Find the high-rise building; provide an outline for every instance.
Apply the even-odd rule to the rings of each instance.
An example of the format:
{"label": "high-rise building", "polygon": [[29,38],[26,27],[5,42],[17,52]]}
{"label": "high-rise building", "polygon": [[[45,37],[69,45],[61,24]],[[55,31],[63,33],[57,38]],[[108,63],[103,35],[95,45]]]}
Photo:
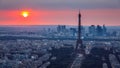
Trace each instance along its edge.
{"label": "high-rise building", "polygon": [[96,34],[96,32],[95,25],[91,25],[88,29],[89,30],[89,34],[92,36],[95,36]]}
{"label": "high-rise building", "polygon": [[106,36],[107,32],[107,29],[105,25],[101,26],[100,25],[94,26],[96,25],[92,25],[88,28],[89,34],[89,36]]}
{"label": "high-rise building", "polygon": [[76,37],[75,36],[77,32],[76,28],[70,28],[70,32],[72,35],[72,36]]}
{"label": "high-rise building", "polygon": [[97,36],[103,36],[103,28],[99,25],[97,25],[96,30]]}
{"label": "high-rise building", "polygon": [[105,37],[107,33],[107,29],[105,25],[103,25],[103,34]]}
{"label": "high-rise building", "polygon": [[66,26],[64,25],[58,25],[57,28],[57,32],[65,32],[66,30]]}

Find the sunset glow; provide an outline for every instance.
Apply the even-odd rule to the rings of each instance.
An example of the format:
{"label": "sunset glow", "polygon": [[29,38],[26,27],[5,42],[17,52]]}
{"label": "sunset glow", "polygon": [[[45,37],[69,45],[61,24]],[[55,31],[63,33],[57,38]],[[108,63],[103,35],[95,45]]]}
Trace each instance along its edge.
{"label": "sunset glow", "polygon": [[79,10],[80,10],[82,17],[81,16],[82,25],[93,25],[91,24],[97,25],[101,25],[105,24],[111,26],[116,26],[120,25],[120,1],[118,0],[109,0],[111,1],[106,0],[102,0],[98,1],[94,0],[90,1],[91,0],[59,0],[61,1],[56,0],[52,0],[48,1],[44,0],[14,0],[10,1],[6,0],[2,0],[1,2],[0,0],[0,25],[59,25],[57,24],[64,25],[77,25],[78,23],[77,17]]}

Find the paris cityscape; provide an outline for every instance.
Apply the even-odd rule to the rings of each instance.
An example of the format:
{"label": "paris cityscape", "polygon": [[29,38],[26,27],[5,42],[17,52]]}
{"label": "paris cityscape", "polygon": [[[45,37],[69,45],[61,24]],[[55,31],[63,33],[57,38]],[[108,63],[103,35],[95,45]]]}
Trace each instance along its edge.
{"label": "paris cityscape", "polygon": [[120,68],[120,0],[0,0],[0,68]]}
{"label": "paris cityscape", "polygon": [[79,25],[77,26],[59,25],[45,26],[1,26],[0,29],[0,68],[90,68],[88,67],[95,68],[119,68],[120,66],[120,32],[120,28],[118,27],[110,26],[106,26],[104,23],[102,26],[100,25],[82,26],[81,23],[81,17],[80,12],[78,16],[79,21]]}

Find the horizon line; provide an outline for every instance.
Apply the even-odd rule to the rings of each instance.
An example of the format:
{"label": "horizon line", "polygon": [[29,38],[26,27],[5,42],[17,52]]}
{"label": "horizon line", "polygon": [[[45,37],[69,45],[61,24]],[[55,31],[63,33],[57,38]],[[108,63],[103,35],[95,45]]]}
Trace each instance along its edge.
{"label": "horizon line", "polygon": [[[6,26],[7,27],[7,26],[58,26],[58,25],[65,25],[65,26],[78,26],[78,25],[65,25],[65,24],[58,24],[58,25],[56,25],[54,24],[54,25],[0,25],[0,28],[1,26]],[[105,25],[105,26],[120,26],[120,25]],[[91,24],[91,25],[82,25],[82,26],[90,26],[95,24]],[[99,26],[103,26],[104,24]],[[97,26],[96,24],[95,26]],[[98,24],[99,25],[99,24]]]}

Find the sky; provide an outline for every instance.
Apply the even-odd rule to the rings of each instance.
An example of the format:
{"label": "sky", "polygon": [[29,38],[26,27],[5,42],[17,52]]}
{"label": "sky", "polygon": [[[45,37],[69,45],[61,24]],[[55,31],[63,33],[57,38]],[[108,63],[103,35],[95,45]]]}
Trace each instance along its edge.
{"label": "sky", "polygon": [[[120,26],[120,0],[0,0],[0,25],[77,25],[78,23],[78,13],[80,10],[82,17],[82,25],[102,25],[104,24],[110,26]],[[22,10],[23,11],[27,11],[29,12],[29,16],[25,18],[21,15]]]}

